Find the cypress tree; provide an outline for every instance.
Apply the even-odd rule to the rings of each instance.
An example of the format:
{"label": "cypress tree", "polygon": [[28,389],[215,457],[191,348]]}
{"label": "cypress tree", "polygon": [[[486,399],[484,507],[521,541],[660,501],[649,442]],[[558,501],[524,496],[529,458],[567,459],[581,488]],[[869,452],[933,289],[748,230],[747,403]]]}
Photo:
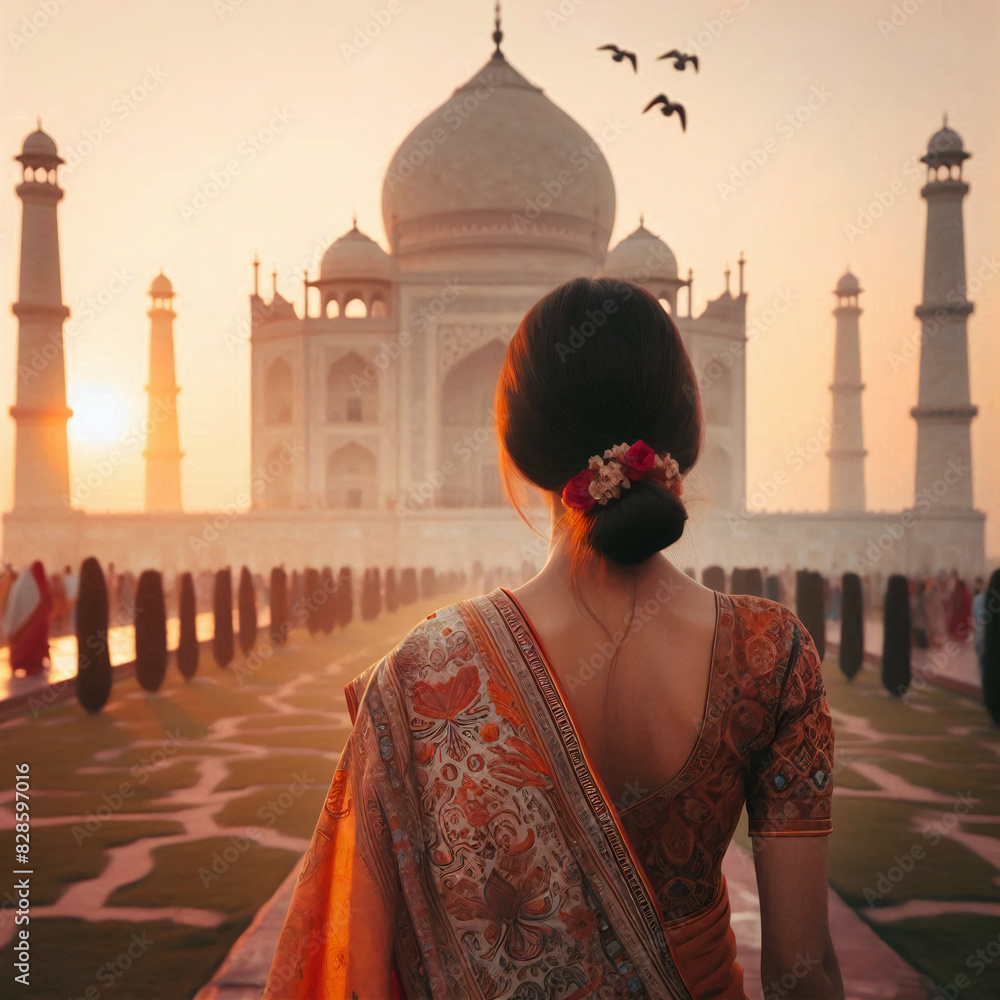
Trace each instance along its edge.
{"label": "cypress tree", "polygon": [[285,570],[281,567],[276,567],[271,570],[269,592],[270,618],[269,639],[273,647],[280,648],[285,644],[288,630],[288,611],[287,578]]}
{"label": "cypress tree", "polygon": [[361,616],[363,621],[369,621],[376,617],[376,612],[374,608],[373,589],[373,571],[368,567],[364,572],[362,583],[361,602]]}
{"label": "cypress tree", "polygon": [[797,573],[796,586],[796,614],[809,633],[816,647],[821,662],[825,656],[825,614],[823,590],[823,578],[820,573],[803,570]]}
{"label": "cypress tree", "polygon": [[702,572],[702,585],[709,589],[722,593],[725,592],[725,573],[722,567],[718,566],[708,566]]}
{"label": "cypress tree", "polygon": [[427,598],[435,596],[436,590],[436,577],[434,567],[426,567],[421,570],[420,579],[420,597]]}
{"label": "cypress tree", "polygon": [[995,723],[1000,724],[1000,611],[1000,569],[993,572],[990,578],[985,597],[985,620],[982,624],[983,632],[983,643],[981,660],[984,702],[988,712]]}
{"label": "cypress tree", "polygon": [[764,597],[764,582],[762,573],[759,568],[754,567],[746,570],[744,584],[745,588],[744,593],[753,596],[760,597]]}
{"label": "cypress tree", "polygon": [[780,602],[780,582],[777,575],[771,574],[766,578],[765,585],[765,595],[770,601]]}
{"label": "cypress tree", "polygon": [[859,673],[863,664],[864,643],[863,610],[861,579],[856,573],[848,572],[843,574],[841,583],[842,595],[840,655],[839,660],[842,672],[850,680]]}
{"label": "cypress tree", "polygon": [[374,567],[371,572],[372,576],[372,600],[373,618],[378,617],[382,610],[381,573],[379,567]]}
{"label": "cypress tree", "polygon": [[193,579],[191,572],[184,572],[180,580],[179,613],[180,625],[179,640],[176,657],[178,669],[187,680],[196,674],[199,662],[199,646],[196,629],[196,603]]}
{"label": "cypress tree", "polygon": [[336,583],[330,566],[324,566],[321,572],[319,596],[323,602],[320,608],[320,625],[324,634],[328,634],[334,629],[336,622]]}
{"label": "cypress tree", "polygon": [[99,712],[107,702],[112,689],[112,669],[110,661],[108,641],[108,598],[105,576],[97,560],[89,556],[81,565],[76,612],[76,630],[78,657],[76,692],[79,702],[86,711],[93,713]]}
{"label": "cypress tree", "polygon": [[386,571],[385,580],[385,608],[387,612],[392,613],[398,609],[399,605],[399,597],[396,578],[396,574],[394,568],[390,568]]}
{"label": "cypress tree", "polygon": [[290,623],[293,627],[301,627],[306,621],[303,604],[303,597],[302,574],[297,570],[293,570],[289,592],[288,605],[288,615]]}
{"label": "cypress tree", "polygon": [[338,623],[341,627],[346,627],[353,619],[353,589],[352,572],[350,567],[342,566],[339,571],[338,578],[338,599],[337,603]]}
{"label": "cypress tree", "polygon": [[234,657],[234,636],[232,606],[232,581],[230,567],[216,571],[213,598],[214,621],[213,656],[220,667],[227,667]]}
{"label": "cypress tree", "polygon": [[320,627],[320,606],[319,602],[320,576],[317,569],[310,567],[305,569],[303,580],[303,593],[302,597],[305,622],[311,635],[315,635]]}
{"label": "cypress tree", "polygon": [[413,568],[404,568],[401,573],[400,588],[399,595],[401,604],[406,605],[416,602],[418,598],[418,594],[416,570]]}
{"label": "cypress tree", "polygon": [[736,595],[749,593],[748,587],[748,570],[740,568],[734,568],[732,572],[730,584],[730,593]]}
{"label": "cypress tree", "polygon": [[136,590],[134,620],[135,642],[135,675],[140,686],[150,692],[157,692],[163,682],[167,665],[166,615],[161,573],[153,570],[145,570],[140,575]]}
{"label": "cypress tree", "polygon": [[241,570],[238,595],[239,639],[240,647],[245,656],[252,648],[256,640],[257,630],[257,615],[255,590],[252,577],[248,567],[243,566]]}
{"label": "cypress tree", "polygon": [[906,577],[895,573],[889,577],[885,599],[882,665],[882,682],[890,694],[900,698],[907,690],[911,680],[911,634],[909,588]]}

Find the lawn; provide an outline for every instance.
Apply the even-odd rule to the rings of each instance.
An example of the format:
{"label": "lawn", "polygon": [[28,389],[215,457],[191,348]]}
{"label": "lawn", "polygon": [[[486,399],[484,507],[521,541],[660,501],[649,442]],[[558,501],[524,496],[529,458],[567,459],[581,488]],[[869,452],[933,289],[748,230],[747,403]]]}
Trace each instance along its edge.
{"label": "lawn", "polygon": [[[310,837],[350,727],[343,694],[344,684],[392,647],[427,613],[457,598],[445,595],[324,635],[295,631],[286,647],[249,674],[240,669],[239,655],[229,669],[219,668],[203,648],[198,674],[186,683],[171,660],[164,686],[154,695],[141,690],[133,677],[118,681],[102,714],[89,717],[73,699],[7,722],[0,737],[31,765],[32,970],[29,994],[35,1000],[77,1000],[91,986],[103,997],[190,999],[208,981],[253,916],[295,866]],[[58,902],[70,885],[91,881],[92,904],[122,909],[123,919],[87,920],[87,906],[72,914],[46,915],[43,908]],[[112,885],[96,881],[124,851],[137,859],[132,879],[127,872]],[[14,830],[0,830],[0,857],[13,857]],[[205,926],[171,920],[179,908],[198,911]],[[245,837],[250,826],[280,840],[279,847]],[[10,970],[14,955],[10,942],[0,950],[0,964]],[[147,920],[125,908],[148,908]]]}

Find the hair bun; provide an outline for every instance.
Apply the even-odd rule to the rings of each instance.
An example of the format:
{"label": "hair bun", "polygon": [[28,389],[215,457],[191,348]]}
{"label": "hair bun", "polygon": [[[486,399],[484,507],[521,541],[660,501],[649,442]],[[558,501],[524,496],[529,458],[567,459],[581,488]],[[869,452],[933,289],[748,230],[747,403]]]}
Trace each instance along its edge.
{"label": "hair bun", "polygon": [[604,506],[598,505],[585,516],[589,522],[588,541],[594,550],[621,564],[628,565],[639,564],[677,541],[681,536],[688,516],[685,506],[679,497],[656,480],[645,478],[631,482],[630,488],[622,490],[620,498]]}

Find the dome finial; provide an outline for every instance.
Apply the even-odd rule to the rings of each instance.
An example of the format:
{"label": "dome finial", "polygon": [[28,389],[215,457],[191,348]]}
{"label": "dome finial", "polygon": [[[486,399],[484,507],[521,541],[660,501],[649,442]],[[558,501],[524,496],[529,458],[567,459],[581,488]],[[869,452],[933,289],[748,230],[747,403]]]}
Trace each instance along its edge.
{"label": "dome finial", "polygon": [[943,127],[947,128],[948,123],[948,119],[947,112],[946,110],[943,114]]}
{"label": "dome finial", "polygon": [[355,231],[357,228],[357,214],[356,209],[352,214],[352,227]]}
{"label": "dome finial", "polygon": [[501,27],[501,13],[500,0],[496,0],[495,9],[495,29],[492,34],[492,39],[496,46],[492,58],[503,58],[503,54],[500,47],[503,37],[503,33]]}
{"label": "dome finial", "polygon": [[639,217],[639,223],[640,227],[644,227],[644,213],[640,208]]}
{"label": "dome finial", "polygon": [[37,116],[36,114],[37,126],[38,130],[42,130],[42,123],[41,118],[39,113]]}

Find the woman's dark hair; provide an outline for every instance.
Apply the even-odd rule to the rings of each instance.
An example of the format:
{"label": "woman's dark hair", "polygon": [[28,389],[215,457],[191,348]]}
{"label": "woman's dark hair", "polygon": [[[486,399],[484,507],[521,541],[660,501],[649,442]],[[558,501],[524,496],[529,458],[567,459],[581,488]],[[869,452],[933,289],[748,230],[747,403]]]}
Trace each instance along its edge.
{"label": "woman's dark hair", "polygon": [[[580,277],[559,286],[536,303],[524,317],[509,346],[496,391],[497,426],[505,488],[518,511],[525,516],[519,477],[547,491],[561,492],[569,480],[588,467],[590,457],[623,442],[630,445],[641,439],[659,455],[669,451],[684,474],[695,464],[702,441],[703,425],[696,376],[675,324],[658,300],[638,285],[618,279]],[[680,539],[687,515],[682,499],[658,481],[648,478],[633,482],[618,498],[584,512],[568,507],[563,517],[574,559],[591,550],[625,566],[638,564]]]}

